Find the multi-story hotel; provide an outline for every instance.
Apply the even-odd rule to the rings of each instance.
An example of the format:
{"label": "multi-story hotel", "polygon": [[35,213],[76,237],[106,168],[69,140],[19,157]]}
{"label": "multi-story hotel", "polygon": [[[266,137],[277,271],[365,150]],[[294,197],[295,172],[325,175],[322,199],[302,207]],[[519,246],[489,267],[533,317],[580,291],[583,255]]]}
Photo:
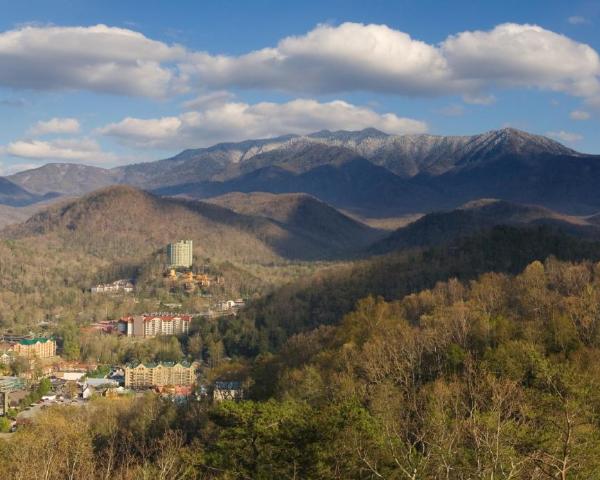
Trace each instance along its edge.
{"label": "multi-story hotel", "polygon": [[152,337],[162,335],[172,335],[187,334],[189,330],[189,326],[192,318],[191,315],[161,314],[147,314],[145,315],[133,316],[122,318],[119,322],[118,328],[120,332],[128,336],[145,337]]}
{"label": "multi-story hotel", "polygon": [[193,244],[192,240],[183,240],[178,242],[167,244],[167,263],[170,268],[180,267],[189,268],[193,265]]}
{"label": "multi-story hotel", "polygon": [[196,381],[196,373],[198,366],[197,362],[191,363],[185,361],[176,363],[169,362],[151,363],[138,363],[130,364],[125,367],[125,387],[134,389],[141,388],[172,386],[192,386]]}
{"label": "multi-story hotel", "polygon": [[5,344],[5,350],[8,355],[13,354],[11,355],[29,358],[37,357],[38,358],[50,358],[56,356],[56,343],[54,339],[42,337],[37,337],[35,338],[27,338]]}

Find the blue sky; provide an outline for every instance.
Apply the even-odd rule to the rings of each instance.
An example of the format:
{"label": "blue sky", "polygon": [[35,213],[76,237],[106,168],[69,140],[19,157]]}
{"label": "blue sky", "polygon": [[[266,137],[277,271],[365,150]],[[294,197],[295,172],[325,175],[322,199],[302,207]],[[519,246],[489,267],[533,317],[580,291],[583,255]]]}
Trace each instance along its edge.
{"label": "blue sky", "polygon": [[175,1],[24,1],[19,3],[0,0],[0,167],[5,174],[50,162],[62,161],[106,166],[164,158],[184,148],[209,145],[221,141],[337,128],[356,129],[371,125],[393,133],[471,134],[507,126],[552,136],[578,150],[600,154],[600,137],[597,133],[600,114],[600,1],[376,1]]}

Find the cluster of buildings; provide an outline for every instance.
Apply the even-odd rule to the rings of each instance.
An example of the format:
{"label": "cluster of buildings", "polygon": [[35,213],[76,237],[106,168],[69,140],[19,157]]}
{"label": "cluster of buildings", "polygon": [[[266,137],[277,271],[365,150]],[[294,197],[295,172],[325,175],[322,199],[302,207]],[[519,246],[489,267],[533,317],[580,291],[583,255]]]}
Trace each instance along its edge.
{"label": "cluster of buildings", "polygon": [[130,293],[134,291],[134,286],[131,280],[124,279],[120,279],[111,283],[105,284],[100,284],[96,285],[91,288],[91,293],[95,294],[104,293]]}
{"label": "cluster of buildings", "polygon": [[[190,395],[193,387],[196,383],[199,363],[184,361],[180,362],[156,362],[150,363],[136,362],[125,366],[124,382],[125,388],[136,390],[140,389],[153,388],[159,392],[174,395]],[[219,402],[226,400],[241,400],[243,396],[242,381],[216,381],[212,387],[212,397],[214,401]],[[207,395],[206,389],[200,389]]]}
{"label": "cluster of buildings", "polygon": [[117,328],[119,332],[125,335],[135,337],[151,337],[163,335],[175,335],[186,334],[189,332],[192,316],[188,314],[181,314],[160,313],[156,314],[148,314],[125,317],[119,320]]}
{"label": "cluster of buildings", "polygon": [[221,276],[210,276],[205,273],[196,274],[190,271],[184,273],[178,272],[174,269],[170,269],[165,275],[165,278],[171,288],[179,286],[183,286],[186,292],[193,292],[198,288],[207,289],[214,285],[224,285],[224,278]]}

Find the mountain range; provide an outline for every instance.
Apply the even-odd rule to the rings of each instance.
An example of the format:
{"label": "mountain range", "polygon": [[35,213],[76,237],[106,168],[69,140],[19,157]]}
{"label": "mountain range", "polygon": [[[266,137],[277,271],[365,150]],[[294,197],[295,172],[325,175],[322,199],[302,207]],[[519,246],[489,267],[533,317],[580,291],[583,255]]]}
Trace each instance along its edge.
{"label": "mountain range", "polygon": [[597,217],[584,218],[564,215],[542,207],[516,204],[500,200],[480,200],[451,211],[430,213],[404,227],[391,232],[370,227],[346,215],[318,199],[305,194],[233,193],[203,201],[158,196],[133,187],[120,185],[107,187],[75,199],[66,200],[36,213],[25,222],[7,227],[1,233],[2,238],[16,240],[34,239],[56,247],[57,251],[74,252],[117,264],[138,265],[174,238],[195,238],[195,253],[198,258],[214,258],[219,261],[232,261],[242,264],[270,264],[274,262],[357,259],[414,247],[430,246],[486,231],[497,225],[528,227],[547,225],[584,238],[600,239],[600,222]]}
{"label": "mountain range", "polygon": [[542,205],[567,214],[593,214],[600,211],[600,156],[581,154],[548,138],[509,128],[472,136],[390,135],[374,129],[358,131],[323,131],[304,136],[288,135],[275,138],[220,144],[207,148],[186,150],[171,158],[109,169],[73,164],[50,164],[6,177],[0,184],[0,203],[7,205],[26,205],[62,195],[80,195],[109,185],[126,184],[162,195],[206,199],[234,192],[307,193],[333,206],[364,217],[386,217],[451,209],[486,196],[513,202]]}
{"label": "mountain range", "polygon": [[[323,131],[304,136],[289,135],[276,138],[220,144],[207,148],[186,150],[173,158],[111,169],[69,164],[50,164],[0,179],[0,225],[15,224],[34,214],[27,222],[5,229],[3,237],[40,236],[85,250],[87,254],[114,256],[116,251],[129,259],[149,253],[174,237],[204,238],[197,253],[249,262],[351,258],[418,246],[432,245],[500,225],[551,225],[579,236],[600,238],[600,156],[581,154],[549,139],[509,128],[473,136],[388,135],[373,128],[357,132]],[[412,223],[395,230],[369,227],[386,223],[380,220],[410,216]]]}

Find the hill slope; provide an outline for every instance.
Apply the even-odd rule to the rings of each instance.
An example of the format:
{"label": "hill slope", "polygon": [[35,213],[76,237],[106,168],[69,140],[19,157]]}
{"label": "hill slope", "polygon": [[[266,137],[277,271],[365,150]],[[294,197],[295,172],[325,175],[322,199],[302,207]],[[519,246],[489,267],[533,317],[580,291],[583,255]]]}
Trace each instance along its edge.
{"label": "hill slope", "polygon": [[241,214],[268,218],[284,225],[291,230],[313,238],[317,241],[352,249],[369,244],[383,236],[383,232],[379,232],[343,214],[334,208],[309,195],[303,194],[282,194],[278,195],[261,192],[256,192],[251,194],[233,193],[211,199],[207,201],[227,208]]}
{"label": "hill slope", "polygon": [[596,261],[600,260],[600,242],[580,240],[545,226],[526,228],[499,226],[487,232],[456,240],[441,246],[409,250],[376,257],[352,264],[334,268],[285,286],[251,304],[241,315],[239,322],[248,322],[265,331],[275,349],[280,346],[279,341],[292,334],[313,329],[320,325],[335,324],[354,308],[358,300],[370,295],[383,297],[387,300],[394,300],[425,288],[431,288],[439,281],[443,281],[456,277],[460,280],[469,280],[487,272],[517,273],[533,260],[543,260],[552,255],[565,260],[578,260],[585,259]]}
{"label": "hill slope", "polygon": [[[59,244],[64,249],[73,249],[114,261],[136,262],[173,240],[188,238],[195,240],[195,254],[225,260],[231,259],[240,262],[269,262],[285,259],[316,259],[333,257],[347,252],[348,244],[332,244],[289,228],[285,225],[264,217],[239,214],[218,205],[186,200],[161,198],[130,187],[118,186],[104,189],[63,205],[52,207],[35,215],[23,224],[8,228],[3,234],[10,238],[42,237]],[[367,236],[373,233],[367,226],[360,230]]]}
{"label": "hill slope", "polygon": [[463,236],[471,235],[498,225],[528,226],[544,224],[553,226],[582,237],[595,237],[600,238],[600,228],[582,218],[563,215],[548,209],[532,205],[525,205],[492,199],[471,202],[455,210],[428,214],[408,225],[398,229],[388,236],[370,247],[369,253],[384,253],[404,248],[439,244]]}

